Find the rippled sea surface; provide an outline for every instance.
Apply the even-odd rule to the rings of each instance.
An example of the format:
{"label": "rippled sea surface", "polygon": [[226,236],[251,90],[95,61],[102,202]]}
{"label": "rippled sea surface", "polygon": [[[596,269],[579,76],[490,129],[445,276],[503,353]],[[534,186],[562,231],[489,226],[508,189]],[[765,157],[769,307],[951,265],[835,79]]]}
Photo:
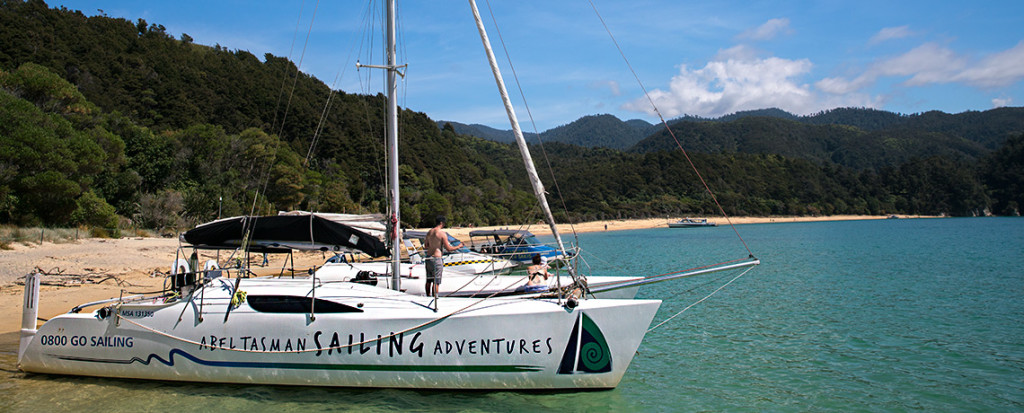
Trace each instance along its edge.
{"label": "rippled sea surface", "polygon": [[[619,387],[611,391],[550,393],[375,390],[204,384],[28,375],[15,370],[17,335],[0,336],[0,411],[22,412],[93,411],[393,411],[512,411],[529,410],[764,411],[1024,411],[1024,218],[975,218],[971,219],[928,219],[746,225],[735,228],[762,264],[687,311],[679,313],[733,279],[740,273],[715,274],[642,287],[638,297],[664,299],[654,325],[678,313],[677,317],[648,333]],[[748,256],[748,252],[728,225],[715,228],[658,229],[580,234],[590,273],[597,275],[655,275]]]}

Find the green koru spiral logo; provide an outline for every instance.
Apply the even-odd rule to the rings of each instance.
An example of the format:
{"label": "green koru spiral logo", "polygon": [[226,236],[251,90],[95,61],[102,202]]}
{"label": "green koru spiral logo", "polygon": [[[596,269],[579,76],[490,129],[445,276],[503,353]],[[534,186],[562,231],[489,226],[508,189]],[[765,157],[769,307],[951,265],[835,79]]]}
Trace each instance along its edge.
{"label": "green koru spiral logo", "polygon": [[595,342],[584,343],[581,349],[581,358],[584,365],[589,371],[598,371],[606,367],[610,361],[610,355],[607,347]]}

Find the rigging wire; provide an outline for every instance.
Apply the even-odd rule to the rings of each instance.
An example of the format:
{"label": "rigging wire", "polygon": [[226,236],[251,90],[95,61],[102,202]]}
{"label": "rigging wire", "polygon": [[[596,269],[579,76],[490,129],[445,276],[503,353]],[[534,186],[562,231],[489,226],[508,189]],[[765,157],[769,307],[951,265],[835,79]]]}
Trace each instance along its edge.
{"label": "rigging wire", "polygon": [[[281,99],[284,94],[289,72],[287,64],[285,65],[280,90],[275,105],[273,121],[271,125],[271,130],[276,129],[277,123],[277,117],[279,112]],[[304,0],[303,1],[300,6],[300,10],[288,55],[287,57],[287,61],[291,61],[292,55],[302,19],[302,10],[304,10]],[[296,71],[298,71],[298,67],[296,67]]]}
{"label": "rigging wire", "polygon": [[[272,154],[270,161],[260,166],[261,170],[257,175],[262,177],[257,181],[262,183],[262,188],[257,187],[254,196],[252,205],[250,211],[250,216],[255,216],[257,204],[262,192],[266,198],[266,193],[281,143],[281,137],[283,136],[285,125],[300,74],[300,71],[308,45],[319,4],[319,0],[315,4],[300,57],[299,62],[296,66],[296,73],[288,97],[283,116],[276,135],[278,139],[272,149]],[[248,257],[248,242],[243,242],[243,249]],[[254,228],[250,228],[243,237],[243,241],[251,233]],[[297,23],[296,33],[293,39],[292,50],[294,47],[294,41],[297,36],[299,23]],[[298,21],[301,22],[301,8]],[[275,108],[275,124],[277,110]],[[290,57],[293,50],[289,52],[289,59]],[[255,226],[255,221],[250,225]]]}
{"label": "rigging wire", "polygon": [[[357,55],[362,56],[364,51],[362,46],[366,45],[365,53],[368,62],[372,62],[374,49],[373,44],[376,38],[369,33],[376,33],[375,25],[377,18],[384,21],[383,10],[379,16],[374,16],[374,11],[382,8],[375,7],[376,1],[369,1],[367,11],[364,15],[365,25],[360,42],[360,50]],[[362,112],[365,130],[373,137],[374,133],[373,122],[370,115],[370,106],[368,102],[370,98],[370,86],[373,71],[367,71],[365,84],[362,76],[358,74],[360,92],[364,94],[364,98],[358,99],[363,110]],[[375,140],[371,140],[377,153],[386,153],[386,126],[378,131],[383,133]],[[375,162],[378,177],[386,176],[380,155],[371,157]],[[383,178],[378,180],[381,184],[378,189],[381,194],[386,193],[387,183]],[[357,72],[362,73],[359,66],[359,60],[357,60]]]}
{"label": "rigging wire", "polygon": [[749,267],[741,273],[709,294],[684,308],[684,309],[671,316],[654,326],[648,329],[645,333],[649,333],[672,320],[698,304],[708,299],[735,281],[749,272],[754,267]]}
{"label": "rigging wire", "polygon": [[[274,116],[270,129],[271,133],[278,128],[277,121],[280,110],[280,105],[285,89],[290,71],[287,62],[291,62],[291,60],[302,20],[302,13],[305,1],[303,0],[301,4],[292,41],[286,61],[280,89],[275,105]],[[281,121],[279,137],[283,131],[284,125],[291,99],[294,93],[295,82],[293,82],[292,88],[289,94],[288,103]],[[249,216],[254,216],[261,189],[257,186],[250,209]],[[299,76],[299,70],[301,66],[301,57],[300,62],[297,66],[296,64],[295,77],[296,81]],[[255,175],[264,177],[263,168],[267,168],[266,164],[260,166],[261,170]],[[269,181],[269,172],[265,175],[264,186],[265,191],[267,181]],[[308,43],[309,34],[307,33],[306,43]],[[247,225],[243,225],[243,231],[245,231]],[[248,237],[247,232],[241,237]],[[302,53],[304,57],[305,46]],[[310,26],[310,31],[312,27],[312,20]],[[276,150],[275,152],[275,161],[276,159]]]}
{"label": "rigging wire", "polygon": [[593,0],[588,0],[594,11],[600,21],[631,72],[663,125],[676,144],[703,185],[705,189],[715,203],[723,217],[724,217],[751,257],[755,256],[746,242],[743,238],[709,186],[685,150],[660,111],[640,79],[636,71],[631,64],[601,15],[594,4]]}
{"label": "rigging wire", "polygon": [[[360,42],[354,40],[346,58],[340,66],[332,84],[329,89],[330,91],[311,141],[305,160],[306,165],[309,165],[314,150],[319,141],[326,123],[327,117],[336,95],[336,88],[339,82],[345,75],[353,56],[356,52],[356,49]],[[369,8],[363,18],[368,20],[370,11]]]}
{"label": "rigging wire", "polygon": [[[388,201],[400,197],[397,193],[400,189],[397,182],[391,182],[390,165],[388,165],[388,170],[384,172],[384,189],[387,223],[386,233],[387,239],[385,243],[389,249],[393,248],[396,241],[398,228],[399,227],[400,199],[394,202]],[[389,116],[391,91],[388,84],[388,80],[391,75],[389,67],[380,79],[382,83],[381,89],[385,98],[382,113],[384,117],[382,124],[385,143],[385,163],[391,163],[387,156],[391,153],[392,149],[387,147],[390,142],[390,128],[388,124]],[[382,11],[387,7],[382,9],[381,33],[385,51],[381,57],[383,67],[398,62],[390,60],[391,52],[388,48],[389,30],[387,20],[387,13]],[[395,42],[397,43],[397,14],[393,23],[396,34]],[[387,273],[394,275],[391,271],[397,271],[394,267],[388,266]],[[397,147],[392,150],[397,154]],[[393,11],[397,13],[397,6]],[[396,112],[396,125],[398,120]],[[396,261],[399,257],[393,257]],[[397,49],[395,58],[397,60]],[[393,207],[398,209],[393,211]]]}
{"label": "rigging wire", "polygon": [[399,109],[397,113],[399,118],[399,127],[401,130],[402,120],[402,108],[407,107],[408,80],[407,82],[408,65],[398,65],[398,61],[403,61],[408,54],[404,40],[404,25],[403,21],[402,8],[396,8],[396,59],[395,64],[404,68],[404,72],[400,71],[396,72],[401,80],[401,86],[398,86],[402,89],[401,96],[402,105],[399,105]]}
{"label": "rigging wire", "polygon": [[283,135],[285,125],[290,108],[290,105],[294,95],[298,80],[300,76],[300,72],[311,33],[319,5],[319,0],[318,0],[314,7],[313,14],[310,21],[300,58],[296,68],[296,74],[289,94],[280,126],[279,130],[277,134],[279,137]]}
{"label": "rigging wire", "polygon": [[[513,63],[503,38],[494,13],[489,0],[485,0],[497,34],[511,71],[516,85],[519,92],[532,127],[534,135],[540,148],[552,181],[566,217],[570,216],[569,215],[566,203],[559,186],[558,181],[555,177],[549,157],[544,146],[534,118],[530,109]],[[569,220],[570,231],[573,233],[577,245],[579,245],[579,239],[574,224]]]}
{"label": "rigging wire", "polygon": [[[364,65],[357,61],[357,69],[366,66],[372,68],[386,69],[389,73],[381,79],[384,85],[381,89],[387,91],[389,102],[392,97],[392,91],[387,83],[391,77],[395,75],[404,77],[404,73],[398,70],[402,67],[391,61],[391,50],[387,50],[385,54],[387,62],[383,65]],[[391,231],[397,231],[399,227],[398,216],[398,211],[392,211],[393,205],[389,201],[384,215],[389,216],[387,233],[390,233],[388,240],[389,248],[394,241],[395,237]],[[393,200],[396,204],[399,201],[396,193],[390,189],[389,183],[392,178],[390,172],[380,174],[388,176],[380,181],[382,185],[381,192],[385,198]],[[367,75],[367,80],[364,84],[362,76],[359,76],[360,82],[360,89],[364,91],[369,100],[370,81],[371,71]],[[390,140],[391,136],[390,128],[387,121],[382,123],[383,135],[384,140]],[[399,17],[396,13],[394,17],[395,21],[395,26],[391,27],[389,23],[381,25],[388,27],[388,31],[395,30],[397,37],[400,25],[397,21]],[[367,126],[372,124],[369,113],[369,107],[364,103]],[[364,39],[368,39],[372,46],[372,42],[373,36],[366,36],[369,30],[364,33]],[[389,153],[393,149],[398,148],[388,148],[388,144],[384,143],[385,153]],[[385,106],[383,113],[389,117],[390,107]],[[372,61],[372,52],[373,48],[371,46],[367,52],[370,57],[369,61]],[[368,25],[372,28],[372,23],[375,19],[368,19]],[[391,33],[383,33],[390,40]],[[380,16],[382,20],[386,19],[383,12]],[[378,170],[381,167],[378,158]],[[397,60],[397,50],[395,50],[395,57]],[[397,128],[400,125],[396,123],[394,126]],[[396,113],[396,119],[400,113]],[[397,158],[393,160],[397,163]],[[396,122],[401,121],[397,118]]]}
{"label": "rigging wire", "polygon": [[[398,135],[400,139],[402,127],[404,119],[402,108],[407,106],[407,81],[404,73],[397,68],[402,66],[397,62],[402,61],[402,56],[407,56],[407,52],[404,41],[404,31],[403,16],[401,13],[401,8],[396,7],[395,14],[395,29],[396,45],[394,66],[395,74],[400,80],[401,85],[395,85],[396,88],[401,88],[400,97],[396,96],[396,120]],[[401,232],[401,220],[400,211],[394,211],[396,218],[394,231]],[[396,180],[400,180],[400,173],[396,175]],[[397,100],[401,100],[403,104],[399,106]],[[395,203],[400,206],[401,198]],[[395,149],[396,157],[399,151]],[[396,186],[400,183],[395,182]],[[408,69],[406,65],[406,74]]]}

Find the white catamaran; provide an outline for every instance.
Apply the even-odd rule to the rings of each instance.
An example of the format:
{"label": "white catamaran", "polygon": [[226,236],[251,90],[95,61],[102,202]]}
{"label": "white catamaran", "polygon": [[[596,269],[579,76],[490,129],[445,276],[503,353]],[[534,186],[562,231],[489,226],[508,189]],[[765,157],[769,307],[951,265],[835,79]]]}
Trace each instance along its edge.
{"label": "white catamaran", "polygon": [[[545,294],[529,296],[439,299],[402,292],[399,230],[387,232],[391,248],[391,290],[353,280],[332,282],[319,278],[250,278],[246,268],[174,271],[168,292],[153,296],[130,296],[82,304],[37,326],[39,276],[28,276],[17,365],[25,372],[181,381],[365,387],[505,389],[564,389],[613,388],[621,381],[662,301],[654,300],[592,298],[587,292],[599,293],[569,266],[572,282]],[[308,230],[302,240],[274,232],[261,236],[263,243],[252,243],[262,220],[244,218],[236,235],[246,248],[307,248],[317,250],[357,249],[373,254],[384,254],[380,240],[338,222],[330,233],[320,230],[312,215],[295,217],[291,226]],[[391,229],[397,227],[399,216],[396,81],[394,3],[388,0],[386,65],[388,76],[388,125]],[[512,111],[508,112],[538,196],[562,252],[564,250]],[[608,291],[711,271],[703,270],[606,286]],[[470,1],[500,89],[504,89],[474,3]],[[715,270],[755,265],[754,259]]]}

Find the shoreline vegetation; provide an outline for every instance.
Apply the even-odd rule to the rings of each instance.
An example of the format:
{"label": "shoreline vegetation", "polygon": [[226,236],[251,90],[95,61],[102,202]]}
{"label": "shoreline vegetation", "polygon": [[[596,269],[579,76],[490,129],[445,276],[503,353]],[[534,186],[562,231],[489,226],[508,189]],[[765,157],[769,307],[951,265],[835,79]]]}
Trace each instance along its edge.
{"label": "shoreline vegetation", "polygon": [[[67,311],[76,304],[135,293],[158,291],[163,287],[163,274],[175,257],[179,241],[175,238],[139,237],[117,238],[84,238],[55,243],[45,240],[41,245],[34,242],[15,242],[7,244],[9,249],[0,250],[0,313],[13,316],[0,319],[0,335],[17,332],[20,328],[20,318],[24,286],[18,283],[20,278],[38,267],[47,275],[45,279],[51,281],[42,287],[40,303],[40,317],[49,318]],[[602,231],[616,231],[655,228],[667,228],[667,224],[682,217],[669,218],[633,219],[596,221],[559,225],[559,231],[564,234]],[[813,217],[730,217],[731,222],[736,225],[755,224],[885,219],[889,216],[838,215]],[[296,267],[319,265],[326,257],[320,252],[303,252],[294,254]],[[447,228],[448,232],[463,241],[469,240],[468,234],[471,230],[515,227]],[[536,224],[524,228],[539,236],[551,235],[546,225]],[[724,217],[696,217],[718,222],[720,227],[728,225]],[[899,215],[900,218],[937,218],[932,216]],[[705,231],[710,229],[672,229],[672,231]],[[272,263],[267,269],[275,268]]]}

